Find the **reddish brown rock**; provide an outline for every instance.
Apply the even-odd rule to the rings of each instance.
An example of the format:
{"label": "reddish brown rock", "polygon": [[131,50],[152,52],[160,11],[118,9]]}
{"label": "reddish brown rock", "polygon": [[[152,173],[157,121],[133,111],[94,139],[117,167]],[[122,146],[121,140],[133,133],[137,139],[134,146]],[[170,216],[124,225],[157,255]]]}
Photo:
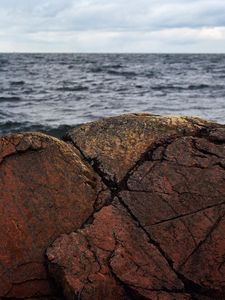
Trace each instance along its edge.
{"label": "reddish brown rock", "polygon": [[225,266],[224,262],[225,248],[225,238],[223,234],[225,227],[225,170],[222,163],[225,157],[225,145],[220,143],[214,143],[204,138],[184,137],[173,140],[169,145],[162,146],[161,156],[154,157],[154,150],[151,161],[146,161],[132,174],[127,183],[128,191],[120,192],[123,200],[135,216],[172,261],[174,268],[188,280],[199,286],[205,291],[210,291],[216,295],[225,295],[225,285],[224,276]]}
{"label": "reddish brown rock", "polygon": [[[183,290],[183,284],[177,277],[166,260],[155,246],[150,242],[148,237],[142,229],[137,227],[135,222],[127,212],[120,204],[113,202],[112,205],[103,208],[100,212],[95,215],[93,224],[83,229],[69,235],[64,235],[53,244],[48,250],[47,255],[50,262],[50,271],[54,274],[59,274],[63,287],[65,295],[67,299],[83,299],[87,300],[92,299],[106,299],[110,300],[119,299],[133,299],[133,297],[151,299],[152,295],[160,294],[160,299],[173,299],[172,297],[166,298],[161,297],[164,294],[170,295],[174,292],[181,294]],[[178,299],[189,299],[184,297]]]}
{"label": "reddish brown rock", "polygon": [[116,117],[106,118],[99,121],[88,123],[72,130],[68,133],[65,139],[73,142],[76,147],[81,150],[84,156],[99,168],[101,172],[105,174],[105,177],[116,182],[120,182],[127,173],[146,151],[165,138],[174,138],[178,136],[189,135],[196,135],[203,128],[210,126],[212,124],[198,118],[178,117],[163,117],[155,115],[143,114],[129,114]]}
{"label": "reddish brown rock", "polygon": [[67,137],[81,152],[85,158],[108,185],[112,193],[119,200],[102,201],[98,211],[84,228],[56,240],[48,250],[49,270],[59,282],[67,299],[127,299],[176,300],[183,299],[202,300],[225,300],[225,237],[225,127],[197,119],[161,117],[146,115],[127,115],[116,118],[111,118],[85,125],[72,131]]}
{"label": "reddish brown rock", "polygon": [[89,166],[85,164],[69,145],[56,139],[40,134],[19,134],[0,139],[0,242],[0,299],[11,298],[25,298],[46,297],[52,295],[56,292],[48,279],[44,264],[44,257],[45,249],[62,233],[68,233],[80,227],[85,220],[93,213],[94,207],[100,188],[97,177]]}
{"label": "reddish brown rock", "polygon": [[[17,298],[50,300],[55,298],[60,300],[60,292],[68,299],[87,300],[91,299],[108,300],[142,299],[161,300],[225,300],[225,236],[225,127],[195,118],[181,118],[131,114],[107,119],[85,125],[70,132],[67,137],[68,144],[41,134],[22,134],[0,139],[0,284],[0,299]],[[59,290],[53,284],[45,267],[44,253],[47,246],[48,267],[51,275],[57,283]]]}

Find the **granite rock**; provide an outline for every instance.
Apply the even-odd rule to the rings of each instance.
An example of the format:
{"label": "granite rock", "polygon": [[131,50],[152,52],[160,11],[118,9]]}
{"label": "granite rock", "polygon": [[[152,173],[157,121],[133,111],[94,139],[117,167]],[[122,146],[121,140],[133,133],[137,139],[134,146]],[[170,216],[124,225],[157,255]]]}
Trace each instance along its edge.
{"label": "granite rock", "polygon": [[59,300],[63,299],[98,300],[132,300],[136,299],[163,300],[221,300],[225,299],[225,160],[225,126],[205,121],[198,118],[176,117],[164,117],[145,114],[130,114],[101,120],[83,125],[70,131],[62,141],[39,133],[19,134],[0,138],[0,285],[0,299]]}
{"label": "granite rock", "polygon": [[111,199],[104,200],[83,227],[67,235],[62,236],[54,242],[47,252],[49,271],[62,288],[66,299],[149,299],[158,300],[187,299],[200,300],[225,299],[225,236],[225,126],[211,123],[195,118],[164,117],[132,114],[107,119],[85,125],[70,132],[65,139],[79,150],[84,160],[91,165],[111,192]]}
{"label": "granite rock", "polygon": [[53,295],[56,291],[50,280],[46,271],[44,255],[47,247],[62,233],[68,233],[80,227],[93,212],[96,199],[101,187],[100,180],[88,164],[82,161],[71,146],[54,138],[39,133],[27,133],[14,135],[0,138],[0,242],[0,299],[9,298],[32,298]]}

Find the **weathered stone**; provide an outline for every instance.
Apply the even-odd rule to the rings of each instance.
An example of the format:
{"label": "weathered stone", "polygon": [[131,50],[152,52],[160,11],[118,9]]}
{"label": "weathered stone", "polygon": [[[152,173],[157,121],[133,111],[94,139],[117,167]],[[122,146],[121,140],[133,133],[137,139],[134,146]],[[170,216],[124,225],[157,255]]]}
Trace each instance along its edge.
{"label": "weathered stone", "polygon": [[221,164],[225,157],[225,144],[215,144],[205,138],[187,137],[182,137],[171,141],[169,145],[165,145],[161,156],[154,160],[154,150],[152,160],[144,162],[131,176],[127,183],[128,191],[123,191],[120,195],[124,202],[146,230],[160,246],[167,255],[173,262],[174,268],[188,280],[202,287],[204,291],[211,290],[216,295],[225,293],[224,271],[225,237],[222,233],[225,229],[225,170]]}
{"label": "weathered stone", "polygon": [[66,139],[73,142],[83,155],[85,160],[91,163],[116,198],[106,201],[101,201],[98,210],[83,228],[57,239],[47,252],[50,272],[61,285],[67,299],[131,299],[174,300],[185,299],[200,300],[225,299],[225,283],[224,279],[225,265],[225,153],[225,127],[197,119],[161,117],[146,115],[127,115],[116,118],[111,118],[85,125],[70,132]]}
{"label": "weathered stone", "polygon": [[[48,250],[47,255],[50,262],[50,271],[54,274],[61,274],[65,297],[72,300],[74,296],[83,300],[100,299],[117,300],[124,299],[132,299],[129,294],[138,297],[144,296],[151,300],[152,294],[159,293],[159,291],[170,293],[183,291],[183,284],[177,277],[166,260],[155,246],[150,242],[148,237],[144,231],[135,223],[124,208],[119,204],[113,201],[113,204],[103,208],[100,212],[95,215],[93,224],[83,229],[69,235],[64,235],[53,244]],[[129,289],[128,294],[125,286]]]}
{"label": "weathered stone", "polygon": [[98,167],[105,177],[112,181],[120,182],[134,164],[149,149],[154,145],[166,138],[174,138],[178,136],[189,135],[195,135],[212,124],[198,118],[178,117],[163,117],[155,115],[143,114],[129,114],[116,117],[106,118],[102,120],[85,124],[70,131],[64,139],[73,142],[76,147],[80,149],[85,157]]}
{"label": "weathered stone", "polygon": [[[68,144],[41,134],[22,134],[0,139],[0,274],[0,299],[14,298],[38,299],[47,300],[60,299],[60,291],[66,299],[95,300],[147,299],[156,300],[225,300],[225,236],[225,126],[211,123],[195,118],[181,118],[131,114],[107,119],[85,125],[71,131],[66,138]],[[44,252],[47,247],[48,273],[45,267]],[[50,280],[48,271],[57,283],[59,292]]]}
{"label": "weathered stone", "polygon": [[32,134],[21,134],[0,138],[0,256],[0,298],[25,298],[46,297],[54,294],[55,290],[47,276],[44,264],[44,257],[45,249],[62,233],[68,233],[82,226],[83,222],[93,213],[97,195],[100,191],[100,185],[98,177],[87,164],[83,162],[70,146],[54,138],[36,133]]}

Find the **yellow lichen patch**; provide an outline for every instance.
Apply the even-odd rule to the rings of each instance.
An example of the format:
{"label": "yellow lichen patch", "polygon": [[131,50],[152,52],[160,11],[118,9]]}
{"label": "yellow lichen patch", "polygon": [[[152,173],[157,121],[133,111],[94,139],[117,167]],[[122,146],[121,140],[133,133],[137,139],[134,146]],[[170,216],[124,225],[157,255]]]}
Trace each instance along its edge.
{"label": "yellow lichen patch", "polygon": [[198,118],[168,116],[164,117],[156,115],[144,114],[126,114],[116,117],[106,118],[96,122],[91,122],[73,130],[68,135],[69,139],[77,146],[88,159],[97,159],[102,170],[112,178],[116,178],[117,181],[120,181],[145,152],[149,150],[157,143],[168,138],[185,135],[196,135],[198,130],[213,124]]}

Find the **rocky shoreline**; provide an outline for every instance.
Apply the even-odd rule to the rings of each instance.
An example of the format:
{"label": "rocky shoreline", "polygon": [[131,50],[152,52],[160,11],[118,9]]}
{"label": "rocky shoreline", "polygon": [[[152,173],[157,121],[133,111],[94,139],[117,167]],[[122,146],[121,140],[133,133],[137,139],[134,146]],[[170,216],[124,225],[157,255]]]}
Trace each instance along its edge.
{"label": "rocky shoreline", "polygon": [[87,300],[96,299],[119,300],[125,299],[182,300],[191,299],[196,300],[225,299],[225,160],[225,125],[208,122],[199,118],[177,117],[164,117],[146,114],[129,114],[89,123],[73,129],[61,140],[39,133],[16,134],[0,138],[0,295],[0,299],[80,299]]}

